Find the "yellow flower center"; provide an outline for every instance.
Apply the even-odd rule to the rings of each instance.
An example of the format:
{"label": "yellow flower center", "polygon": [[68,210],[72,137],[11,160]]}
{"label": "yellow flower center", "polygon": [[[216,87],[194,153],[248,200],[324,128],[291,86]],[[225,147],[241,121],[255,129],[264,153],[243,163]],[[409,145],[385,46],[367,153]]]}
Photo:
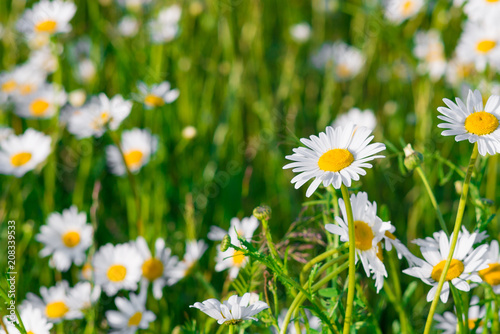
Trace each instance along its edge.
{"label": "yellow flower center", "polygon": [[65,246],[69,248],[72,248],[78,245],[80,241],[80,234],[76,231],[68,231],[62,236],[62,240]]}
{"label": "yellow flower center", "polygon": [[24,165],[30,161],[32,156],[32,154],[28,152],[19,152],[21,153],[14,154],[11,158],[11,164],[15,167],[19,167]]}
{"label": "yellow flower center", "polygon": [[351,71],[350,71],[349,67],[344,64],[339,64],[336,68],[337,75],[341,78],[346,78],[350,76],[351,75]]}
{"label": "yellow flower center", "polygon": [[238,250],[239,251],[235,251],[233,257],[232,257],[234,265],[239,266],[241,266],[244,260],[245,260],[245,256],[243,252]]}
{"label": "yellow flower center", "polygon": [[110,281],[115,282],[119,282],[124,280],[127,272],[127,270],[124,266],[119,264],[111,265],[107,272],[107,276]]}
{"label": "yellow flower center", "polygon": [[153,107],[157,107],[162,106],[165,104],[165,101],[160,97],[156,95],[152,94],[149,94],[145,97],[144,102],[147,106]]}
{"label": "yellow flower center", "polygon": [[20,86],[19,89],[21,95],[27,95],[33,92],[33,85],[29,84],[27,84]]}
{"label": "yellow flower center", "polygon": [[410,15],[412,10],[414,6],[413,5],[413,1],[407,1],[403,4],[402,11],[403,15]]}
{"label": "yellow flower center", "polygon": [[479,273],[483,280],[487,282],[489,284],[493,286],[499,285],[500,283],[500,263],[491,263],[488,268],[479,271]]}
{"label": "yellow flower center", "polygon": [[131,167],[135,167],[139,165],[142,160],[143,156],[143,154],[141,151],[137,150],[132,150],[124,154],[124,158],[127,165],[127,166]]}
{"label": "yellow flower center", "polygon": [[466,118],[465,123],[465,129],[470,133],[478,135],[484,135],[489,134],[495,131],[499,125],[499,121],[493,114],[483,111],[473,113]]}
{"label": "yellow flower center", "polygon": [[34,332],[30,330],[30,331],[27,332],[27,334],[36,334]]}
{"label": "yellow flower center", "polygon": [[55,301],[57,302],[53,302],[46,305],[45,312],[47,318],[51,319],[62,318],[69,310],[69,309],[63,301]]}
{"label": "yellow flower center", "polygon": [[496,42],[493,40],[483,40],[479,42],[476,47],[478,52],[484,53],[488,53],[490,51],[496,46]]}
{"label": "yellow flower center", "polygon": [[159,260],[155,258],[151,258],[143,262],[142,269],[143,276],[152,282],[163,275],[163,272],[164,268],[163,263]]}
{"label": "yellow flower center", "polygon": [[128,324],[129,327],[136,326],[138,326],[140,323],[142,319],[142,313],[140,312],[136,312],[136,313],[132,315],[129,319]]}
{"label": "yellow flower center", "polygon": [[38,32],[44,32],[51,33],[55,31],[57,24],[57,22],[53,20],[46,20],[36,24],[35,29]]}
{"label": "yellow flower center", "polygon": [[355,230],[355,244],[356,248],[360,250],[365,251],[371,248],[372,248],[372,243],[374,236],[373,232],[370,226],[366,223],[362,221],[356,221],[354,222]]}
{"label": "yellow flower center", "polygon": [[[456,259],[452,259],[450,266],[445,278],[448,282],[458,277],[463,273],[464,269],[464,265],[462,261]],[[435,281],[438,282],[443,271],[444,265],[445,267],[446,260],[443,260],[434,266],[431,274],[431,278]]]}
{"label": "yellow flower center", "polygon": [[337,172],[351,165],[354,160],[353,155],[346,149],[333,149],[326,152],[319,158],[318,163],[319,168],[324,171]]}
{"label": "yellow flower center", "polygon": [[35,116],[41,116],[45,113],[49,106],[49,103],[46,101],[42,99],[35,99],[30,105],[31,114]]}
{"label": "yellow flower center", "polygon": [[13,80],[9,80],[5,82],[4,82],[1,87],[1,90],[6,93],[9,93],[15,90],[17,86],[17,83]]}

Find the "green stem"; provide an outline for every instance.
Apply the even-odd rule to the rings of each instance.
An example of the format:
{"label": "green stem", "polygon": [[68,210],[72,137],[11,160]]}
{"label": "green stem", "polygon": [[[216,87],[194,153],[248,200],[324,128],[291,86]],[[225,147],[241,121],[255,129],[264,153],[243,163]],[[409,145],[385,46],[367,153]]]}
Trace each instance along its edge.
{"label": "green stem", "polygon": [[348,223],[349,243],[349,272],[348,291],[346,307],[346,313],[344,321],[343,333],[346,334],[350,333],[350,328],[352,320],[352,316],[354,300],[355,290],[355,236],[354,223],[352,209],[348,190],[346,186],[342,183],[341,190],[344,201],[346,210]]}
{"label": "green stem", "polygon": [[271,254],[281,267],[283,267],[283,262],[282,264],[281,259],[275,248],[275,246],[272,240],[272,237],[269,230],[268,223],[268,219],[262,219],[261,221],[262,223],[263,231],[265,235],[269,249],[270,249]]}
{"label": "green stem", "polygon": [[345,244],[340,247],[333,249],[327,251],[319,255],[312,259],[305,265],[301,271],[300,276],[300,280],[302,284],[305,280],[305,276],[307,273],[314,265],[339,252],[346,248],[348,246]]}
{"label": "green stem", "polygon": [[450,290],[451,290],[456,308],[456,312],[458,328],[458,333],[463,334],[467,333],[465,332],[464,319],[464,314],[463,305],[461,297],[459,291],[454,286],[450,284]]}
{"label": "green stem", "polygon": [[234,332],[234,325],[229,325],[229,329],[228,333],[231,334],[235,333]]}
{"label": "green stem", "polygon": [[437,217],[443,231],[448,235],[449,235],[449,233],[444,220],[438,204],[431,188],[428,182],[427,178],[422,169],[421,166],[417,166],[415,169],[419,175],[426,189],[433,207],[434,207],[435,211],[436,211]]}
{"label": "green stem", "polygon": [[455,223],[452,240],[450,246],[449,254],[442,272],[434,298],[430,308],[425,327],[424,334],[429,334],[432,326],[433,318],[435,312],[439,301],[442,288],[444,284],[447,273],[449,269],[456,245],[462,222],[471,178],[472,174],[478,154],[478,145],[476,141],[473,149],[463,184],[463,188],[460,200]]}

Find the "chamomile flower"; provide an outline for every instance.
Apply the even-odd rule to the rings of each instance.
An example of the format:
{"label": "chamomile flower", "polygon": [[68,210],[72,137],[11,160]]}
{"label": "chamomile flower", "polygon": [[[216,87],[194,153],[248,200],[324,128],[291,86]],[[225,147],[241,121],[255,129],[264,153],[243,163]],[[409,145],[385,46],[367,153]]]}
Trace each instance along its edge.
{"label": "chamomile flower", "polygon": [[101,287],[97,286],[92,287],[91,282],[78,282],[74,287],[69,290],[68,294],[73,305],[78,309],[82,311],[86,310],[91,308],[99,298],[101,293]]}
{"label": "chamomile flower", "polygon": [[456,51],[457,55],[461,62],[466,63],[474,63],[478,72],[484,71],[488,63],[499,68],[500,64],[499,60],[500,56],[500,32],[495,25],[488,26],[471,22],[468,22],[466,25],[458,43]]}
{"label": "chamomile flower", "polygon": [[310,180],[314,178],[305,195],[309,198],[322,182],[325,187],[332,185],[337,189],[343,184],[349,187],[352,180],[359,181],[359,175],[365,175],[366,171],[362,168],[369,168],[373,167],[368,162],[377,158],[381,158],[385,156],[375,154],[386,149],[383,143],[375,143],[369,144],[373,138],[370,130],[364,127],[356,127],[352,124],[345,127],[333,128],[329,126],[326,128],[326,132],[321,132],[318,137],[313,135],[308,139],[302,137],[301,142],[308,147],[301,147],[293,149],[294,154],[285,157],[286,159],[295,161],[284,166],[283,169],[293,168],[292,172],[301,173],[294,177],[291,182],[295,184],[296,190]]}
{"label": "chamomile flower", "polygon": [[67,96],[65,92],[51,84],[46,84],[35,92],[16,101],[16,107],[15,111],[18,116],[25,118],[39,118],[44,119],[53,117],[59,108],[65,104],[67,100]]}
{"label": "chamomile flower", "polygon": [[71,26],[69,22],[73,17],[77,9],[74,3],[68,1],[56,0],[41,0],[33,5],[32,9],[27,9],[19,21],[17,25],[18,30],[23,33],[28,35],[37,34],[46,34],[65,33],[71,31]]}
{"label": "chamomile flower", "polygon": [[44,47],[39,49],[32,52],[28,61],[29,66],[33,68],[40,69],[47,73],[52,73],[57,70],[59,65],[57,57],[52,53],[49,47]]}
{"label": "chamomile flower", "polygon": [[132,37],[136,35],[139,29],[139,25],[137,19],[133,16],[124,16],[120,21],[118,25],[118,30],[121,36],[128,37]]}
{"label": "chamomile flower", "polygon": [[485,22],[491,24],[496,24],[498,19],[500,16],[500,2],[493,0],[469,0],[464,7],[464,11],[468,18],[470,20],[474,22]]}
{"label": "chamomile flower", "polygon": [[415,39],[415,47],[413,51],[415,56],[420,60],[420,62],[417,68],[419,72],[424,74],[428,73],[431,79],[435,81],[440,79],[446,71],[446,61],[444,53],[444,45],[440,38],[438,30],[431,30],[426,32],[421,31],[416,34]]}
{"label": "chamomile flower", "polygon": [[164,106],[162,105],[167,104],[174,102],[178,98],[179,94],[179,89],[171,89],[171,84],[167,81],[161,82],[163,83],[153,85],[149,87],[143,82],[138,82],[138,88],[140,93],[139,98],[144,104],[147,109]]}
{"label": "chamomile flower", "polygon": [[[215,270],[219,272],[229,268],[229,276],[231,279],[235,279],[239,272],[240,268],[244,267],[248,261],[248,260],[242,251],[236,250],[230,247],[230,248],[223,252],[219,248],[217,254]],[[248,241],[250,241],[260,222],[253,216],[247,218],[243,218],[241,223],[238,218],[232,218],[229,231],[225,232],[224,235],[227,233],[230,237],[231,243],[236,246],[242,248],[243,246],[238,238],[242,238]],[[217,234],[217,240],[220,236],[220,233]],[[212,233],[212,237],[216,236]]]}
{"label": "chamomile flower", "polygon": [[141,276],[141,270],[142,260],[135,246],[131,244],[119,244],[115,246],[108,243],[99,249],[94,256],[92,263],[94,271],[95,284],[101,286],[104,291],[108,296],[112,296],[122,289],[135,291]]}
{"label": "chamomile flower", "polygon": [[386,4],[385,13],[386,18],[394,23],[399,24],[408,19],[416,15],[420,11],[424,4],[424,0],[388,0]]}
{"label": "chamomile flower", "polygon": [[40,252],[40,256],[45,257],[51,255],[50,265],[63,272],[67,271],[73,263],[78,266],[83,264],[86,258],[85,252],[92,244],[93,229],[91,225],[87,223],[86,213],[82,212],[79,213],[76,206],[71,206],[69,209],[63,210],[62,215],[56,212],[49,215],[46,225],[41,226],[40,233],[36,236],[36,240],[44,244],[44,248]]}
{"label": "chamomile flower", "polygon": [[449,61],[447,65],[446,73],[445,77],[446,81],[452,85],[458,85],[462,83],[465,79],[474,75],[475,73],[475,66],[473,61],[467,61],[465,62],[456,57],[455,57]]}
{"label": "chamomile flower", "polygon": [[368,128],[371,132],[376,128],[377,122],[375,115],[371,109],[361,110],[357,108],[352,108],[346,113],[338,115],[334,122],[332,123],[332,127],[344,127],[350,124],[354,124],[358,126],[362,126]]}
{"label": "chamomile flower", "polygon": [[[377,207],[376,201],[372,203],[368,201],[368,197],[365,192],[361,192],[356,195],[352,194],[350,199],[352,207],[355,230],[356,261],[361,260],[365,273],[369,278],[372,273],[376,280],[377,293],[383,286],[384,280],[383,276],[387,277],[387,273],[384,265],[378,253],[382,251],[378,244],[384,239],[385,233],[391,228],[391,224],[383,221],[376,215]],[[326,224],[324,228],[331,233],[339,235],[342,242],[349,242],[347,215],[346,208],[343,199],[339,199],[339,205],[343,218],[335,217],[337,224]]]}
{"label": "chamomile flower", "polygon": [[484,108],[481,93],[477,90],[469,90],[466,103],[465,105],[460,98],[456,98],[456,104],[447,98],[443,100],[447,107],[439,107],[438,110],[442,115],[437,116],[446,123],[439,123],[437,127],[447,129],[442,132],[442,136],[455,136],[456,141],[468,140],[471,144],[477,142],[479,153],[484,157],[487,153],[492,155],[500,152],[500,130],[499,126],[500,112],[500,96],[494,95],[490,96]]}
{"label": "chamomile flower", "polygon": [[153,312],[146,310],[146,294],[138,295],[131,292],[129,296],[130,300],[123,297],[116,297],[114,301],[119,311],[110,310],[105,313],[108,322],[111,328],[110,333],[119,334],[133,334],[139,329],[147,329],[150,323],[156,320],[156,316]]}
{"label": "chamomile flower", "polygon": [[91,101],[85,106],[82,107],[78,113],[74,113],[68,120],[68,131],[73,134],[78,138],[84,138],[92,136],[101,137],[108,127],[112,130],[117,130],[121,123],[130,113],[132,106],[131,102],[123,99],[122,95],[117,95],[110,99],[104,94],[102,93],[97,97],[93,97]]}
{"label": "chamomile flower", "polygon": [[182,11],[181,7],[177,5],[173,5],[160,11],[158,17],[149,23],[149,27],[151,38],[154,43],[163,43],[168,42],[172,40],[177,36],[179,28],[178,26],[178,22],[180,19]]}
{"label": "chamomile flower", "polygon": [[11,97],[21,101],[26,96],[35,92],[42,86],[46,78],[46,72],[27,64],[16,67],[13,71],[5,72],[0,75],[0,96],[4,99],[7,97]]}
{"label": "chamomile flower", "polygon": [[168,284],[168,280],[170,273],[178,263],[178,259],[177,256],[172,256],[170,249],[165,247],[165,242],[163,238],[158,238],[155,243],[155,256],[152,255],[146,242],[143,237],[138,237],[135,243],[143,262],[141,266],[142,272],[142,280],[146,283],[151,283],[153,286],[153,294],[156,299],[160,299],[163,294],[163,287]]}
{"label": "chamomile flower", "polygon": [[390,229],[385,231],[384,235],[385,247],[386,251],[391,251],[393,247],[394,247],[398,255],[399,260],[400,259],[404,258],[408,261],[409,265],[413,265],[419,261],[417,257],[413,255],[403,243],[398,239],[396,237],[393,233],[394,233],[396,229],[391,223]]}
{"label": "chamomile flower", "polygon": [[21,135],[12,135],[0,142],[0,174],[13,175],[17,177],[21,177],[26,173],[34,169],[47,158],[51,150],[51,138],[44,134],[33,129],[28,129]]}
{"label": "chamomile flower", "polygon": [[158,144],[158,138],[150,133],[148,129],[140,129],[134,128],[134,129],[122,132],[121,148],[123,152],[123,157],[116,146],[108,146],[106,149],[106,156],[108,164],[113,174],[121,176],[126,174],[125,164],[131,172],[138,172],[142,167],[148,163],[151,156],[156,152]]}
{"label": "chamomile flower", "polygon": [[303,22],[303,23],[296,24],[291,27],[290,28],[290,34],[293,40],[298,43],[303,43],[310,39],[311,33],[311,26],[307,23]]}
{"label": "chamomile flower", "polygon": [[487,283],[492,286],[495,293],[498,294],[500,293],[500,257],[499,244],[497,240],[493,240],[489,246],[488,251],[486,255],[490,262],[488,268],[479,271],[479,274],[483,281]]}
{"label": "chamomile flower", "polygon": [[322,68],[332,66],[334,76],[339,81],[349,80],[358,74],[365,62],[365,58],[361,51],[354,47],[350,46],[342,41],[338,41],[333,44],[324,44],[316,55],[312,59],[314,66],[318,68]]}
{"label": "chamomile flower", "polygon": [[[483,320],[486,315],[486,310],[485,306],[478,306],[479,300],[478,296],[473,296],[470,301],[470,305],[468,309],[468,323],[467,325],[470,330],[476,328],[475,333],[482,333],[483,331],[482,326]],[[455,314],[451,312],[445,312],[443,315],[435,314],[434,319],[437,323],[435,328],[443,331],[442,334],[453,334],[457,333],[457,318]]]}
{"label": "chamomile flower", "polygon": [[[449,284],[453,284],[458,290],[467,291],[471,290],[468,280],[479,283],[481,280],[478,271],[488,268],[489,261],[486,256],[487,250],[487,245],[482,245],[473,250],[473,245],[477,235],[474,233],[467,235],[462,233],[458,238],[457,244],[440,296],[442,303],[447,302],[450,289]],[[448,238],[443,230],[438,233],[433,236],[437,241],[421,248],[421,252],[425,260],[421,260],[414,267],[403,270],[404,273],[419,278],[425,283],[432,286],[427,295],[427,302],[433,301],[436,292],[439,280],[449,254],[451,236]]]}
{"label": "chamomile flower", "polygon": [[28,293],[27,296],[26,303],[36,309],[40,310],[49,322],[56,323],[65,320],[79,319],[83,317],[83,314],[78,309],[74,307],[75,302],[69,294],[68,296],[69,286],[67,281],[61,281],[51,288],[41,287],[40,290],[41,298],[32,293]]}
{"label": "chamomile flower", "polygon": [[132,10],[139,10],[140,8],[149,4],[153,1],[151,0],[118,0],[118,2],[120,5]]}
{"label": "chamomile flower", "polygon": [[[53,326],[53,324],[47,321],[47,319],[43,314],[41,310],[32,306],[33,305],[28,304],[27,306],[20,309],[20,317],[23,323],[27,333],[36,334],[50,334],[50,330]],[[15,327],[7,316],[4,319],[4,323],[9,334],[21,334],[21,332]],[[0,334],[6,334],[6,332],[2,329],[0,329]]]}
{"label": "chamomile flower", "polygon": [[202,302],[203,303],[197,302],[193,305],[190,305],[190,307],[196,308],[213,318],[217,320],[218,324],[236,324],[245,320],[258,320],[253,316],[270,307],[265,302],[257,301],[250,305],[250,293],[246,293],[241,297],[235,295],[231,296],[228,300],[221,303],[216,299],[209,299]]}
{"label": "chamomile flower", "polygon": [[172,285],[174,284],[186,276],[205,252],[208,249],[208,245],[202,240],[197,241],[191,240],[186,242],[186,249],[185,254],[182,261],[181,261],[170,271],[168,281],[168,285]]}

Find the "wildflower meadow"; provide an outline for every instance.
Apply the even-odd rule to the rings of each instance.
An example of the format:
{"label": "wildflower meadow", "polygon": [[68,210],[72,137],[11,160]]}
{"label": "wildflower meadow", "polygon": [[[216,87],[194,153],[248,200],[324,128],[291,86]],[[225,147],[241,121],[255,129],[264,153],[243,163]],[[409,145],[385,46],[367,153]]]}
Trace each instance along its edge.
{"label": "wildflower meadow", "polygon": [[185,333],[360,334],[500,333],[500,254],[498,221],[500,129],[500,1],[494,0],[58,0],[0,0],[0,334]]}

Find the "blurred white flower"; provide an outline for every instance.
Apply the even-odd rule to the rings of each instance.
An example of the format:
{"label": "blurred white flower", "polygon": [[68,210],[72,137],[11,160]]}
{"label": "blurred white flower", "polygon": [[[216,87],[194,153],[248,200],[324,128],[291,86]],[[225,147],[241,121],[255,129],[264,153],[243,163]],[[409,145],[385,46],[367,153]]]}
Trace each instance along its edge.
{"label": "blurred white flower", "polygon": [[118,25],[118,30],[122,36],[127,37],[132,37],[136,35],[139,29],[139,25],[137,19],[133,16],[128,15],[130,16],[124,16],[120,21]]}
{"label": "blurred white flower", "polygon": [[28,64],[34,68],[38,68],[47,73],[51,73],[55,72],[58,68],[59,64],[58,63],[58,59],[52,53],[49,47],[44,47],[39,49],[32,52],[28,61]]}
{"label": "blurred white flower", "polygon": [[367,128],[372,131],[374,130],[377,124],[376,118],[372,110],[370,109],[361,110],[357,108],[352,108],[346,113],[338,115],[334,122],[332,122],[332,127],[337,127],[341,126],[344,127],[350,124],[354,124],[358,126],[362,126]]}
{"label": "blurred white flower", "polygon": [[490,24],[496,26],[500,17],[500,2],[496,0],[468,0],[464,7],[464,11],[470,21],[481,23],[485,23]]}
{"label": "blurred white flower", "polygon": [[387,0],[386,5],[385,11],[385,15],[388,20],[398,24],[415,15],[419,12],[424,5],[424,0]]}
{"label": "blurred white flower", "polygon": [[297,42],[298,43],[303,43],[310,39],[311,33],[311,28],[309,24],[304,22],[305,23],[302,23],[296,24],[290,27],[290,34],[293,40]]}
{"label": "blurred white flower", "polygon": [[[33,305],[28,304],[27,306],[20,309],[20,317],[23,324],[27,332],[27,333],[40,334],[50,334],[50,330],[53,326],[53,324],[47,321],[47,319],[43,314],[41,310],[32,306]],[[8,316],[5,316],[3,321],[9,334],[22,334],[12,323]],[[0,328],[0,334],[7,334],[4,330]]]}
{"label": "blurred white flower", "polygon": [[186,126],[182,131],[182,137],[189,140],[194,138],[197,134],[197,131],[195,127],[193,126]]}
{"label": "blurred white flower", "polygon": [[494,25],[489,26],[468,21],[466,24],[459,41],[456,49],[456,53],[459,60],[463,63],[474,63],[477,70],[480,72],[485,70],[487,63],[500,69],[500,30]]}
{"label": "blurred white flower", "polygon": [[78,282],[74,287],[69,290],[68,294],[70,298],[71,303],[73,303],[74,307],[80,310],[80,311],[84,311],[89,309],[96,303],[99,298],[101,294],[101,287],[97,286],[92,287],[92,284],[89,282]]}
{"label": "blurred white flower", "polygon": [[459,86],[465,79],[469,77],[475,73],[475,65],[473,61],[464,62],[456,57],[454,57],[448,62],[446,70],[446,74],[445,78],[448,83],[455,86]]}
{"label": "blurred white flower", "polygon": [[8,127],[2,126],[0,126],[0,142],[1,142],[6,139],[10,136],[14,134],[14,133],[13,129]]}
{"label": "blurred white flower", "polygon": [[488,251],[486,255],[490,262],[488,268],[479,271],[479,274],[483,281],[487,283],[492,286],[495,293],[498,294],[500,293],[500,257],[499,244],[497,240],[493,240],[489,246]]}
{"label": "blurred white flower", "polygon": [[208,248],[208,245],[202,240],[197,241],[193,240],[186,240],[186,249],[185,254],[182,261],[179,262],[170,272],[168,282],[169,286],[174,284],[186,276],[205,252]]}
{"label": "blurred white flower", "polygon": [[118,2],[120,5],[132,10],[138,10],[142,7],[151,3],[153,1],[151,0],[118,0]]}
{"label": "blurred white flower", "polygon": [[181,7],[178,5],[173,5],[169,7],[161,10],[157,18],[149,22],[149,29],[152,41],[155,43],[163,43],[168,42],[172,40],[177,36],[179,28],[178,26],[178,22],[180,19],[182,11]]}
{"label": "blurred white flower", "polygon": [[167,81],[162,82],[162,83],[149,86],[142,82],[139,82],[138,85],[139,94],[138,99],[144,104],[147,109],[151,109],[156,107],[160,107],[167,103],[168,104],[174,102],[178,97],[180,93],[178,89],[171,89],[171,84]]}
{"label": "blurred white flower", "polygon": [[[468,310],[468,323],[465,325],[471,330],[475,328],[477,323],[479,325],[474,332],[479,334],[483,332],[483,328],[482,328],[485,316],[486,316],[486,306],[479,306],[480,299],[476,296],[472,296]],[[438,314],[434,314],[434,319],[437,323],[436,322],[435,328],[444,331],[440,334],[453,334],[457,333],[457,318],[455,314],[451,312],[445,312],[442,316]]]}
{"label": "blurred white flower", "polygon": [[41,0],[33,5],[32,9],[26,9],[23,15],[17,24],[18,31],[28,35],[37,34],[44,34],[65,33],[71,31],[71,26],[69,22],[73,17],[77,9],[74,3],[68,1],[56,0]]}
{"label": "blurred white flower", "polygon": [[426,32],[422,31],[416,33],[415,40],[415,47],[413,51],[415,55],[420,61],[417,69],[421,73],[425,74],[428,73],[431,79],[435,81],[440,79],[446,71],[446,61],[444,53],[444,46],[437,30],[430,30]]}
{"label": "blurred white flower", "polygon": [[68,94],[68,100],[71,105],[72,106],[76,108],[83,106],[86,100],[86,93],[84,89],[76,89]]}
{"label": "blurred white flower", "polygon": [[321,48],[312,58],[313,65],[317,68],[322,69],[329,66],[332,66],[334,76],[339,81],[349,80],[358,74],[365,62],[365,58],[361,51],[354,47],[350,46],[343,42],[340,41],[333,44],[324,44]]}
{"label": "blurred white flower", "polygon": [[78,64],[78,76],[82,82],[87,83],[92,82],[96,76],[97,71],[95,66],[93,62],[88,58],[83,58],[85,59],[80,60]]}
{"label": "blurred white flower", "polygon": [[15,101],[16,105],[15,112],[19,117],[26,118],[38,118],[45,119],[53,117],[56,114],[57,110],[65,104],[67,100],[67,94],[58,87],[52,84],[45,84],[38,89],[37,91],[22,98],[16,98]]}
{"label": "blurred white flower", "polygon": [[114,301],[119,311],[110,310],[105,313],[108,322],[111,328],[110,333],[119,334],[133,334],[139,329],[147,329],[150,323],[156,320],[156,316],[153,312],[146,310],[146,294],[137,295],[131,292],[129,295],[130,300],[123,297],[116,297]]}

